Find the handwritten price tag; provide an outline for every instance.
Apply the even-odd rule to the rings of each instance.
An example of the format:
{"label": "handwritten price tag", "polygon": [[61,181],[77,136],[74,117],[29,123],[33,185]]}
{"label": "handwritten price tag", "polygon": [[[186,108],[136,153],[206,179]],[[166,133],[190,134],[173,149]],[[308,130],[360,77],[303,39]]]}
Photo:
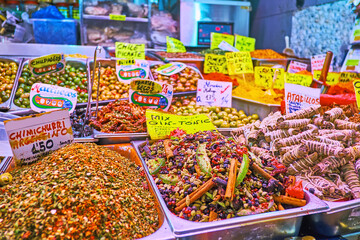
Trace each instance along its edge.
{"label": "handwritten price tag", "polygon": [[358,73],[342,72],[340,74],[339,82],[341,83],[345,83],[353,81],[359,78],[360,78],[360,74]]}
{"label": "handwritten price tag", "polygon": [[300,85],[308,87],[312,84],[313,79],[312,76],[308,75],[300,74],[287,73],[286,76],[286,83],[288,83]]}
{"label": "handwritten price tag", "polygon": [[227,60],[225,56],[221,55],[210,54],[206,54],[205,56],[204,63],[204,73],[208,74],[209,73],[215,72],[227,74],[228,73]]}
{"label": "handwritten price tag", "polygon": [[115,45],[115,52],[116,58],[133,59],[140,59],[144,60],[145,58],[145,44],[135,44],[119,42],[116,42]]}
{"label": "handwritten price tag", "polygon": [[208,116],[204,114],[201,114],[189,116],[181,116],[148,109],[146,111],[146,116],[147,130],[152,140],[153,139],[159,139],[166,138],[170,133],[172,131],[178,128],[183,129],[186,133],[191,134],[201,131],[207,131],[216,130],[216,127],[212,123]]}
{"label": "handwritten price tag", "polygon": [[277,71],[277,76],[274,83],[274,88],[279,89],[284,89],[285,75],[285,70],[281,68],[272,68],[268,67],[256,66],[255,69],[255,84],[262,87],[266,88],[270,88],[276,71]]}
{"label": "handwritten price tag", "polygon": [[288,67],[288,72],[291,73],[296,73],[301,71],[305,71],[306,70],[308,65],[307,64],[295,61],[291,61]]}
{"label": "handwritten price tag", "polygon": [[232,53],[227,53],[225,54],[227,59],[229,75],[233,75],[247,73],[254,73],[252,60],[249,52],[230,52]]}
{"label": "handwritten price tag", "polygon": [[321,89],[319,88],[312,88],[293,84],[285,83],[285,99],[286,113],[292,113],[299,110],[306,108],[312,105],[320,105],[320,97]]}
{"label": "handwritten price tag", "polygon": [[230,82],[225,82],[206,80],[198,80],[197,89],[197,99],[196,104],[198,105],[207,106],[230,107],[231,107],[232,103],[232,83]]}
{"label": "handwritten price tag", "polygon": [[[340,75],[342,74],[334,72],[329,72],[327,76],[326,83],[329,85],[334,85],[338,83],[339,83],[340,79]],[[313,75],[314,79],[319,80],[319,79],[321,72],[316,70]]]}
{"label": "handwritten price tag", "polygon": [[234,35],[224,34],[219,33],[211,32],[211,49],[213,49],[218,48],[218,47],[222,41],[224,41],[228,43],[232,46],[234,45],[234,39],[235,39]]}
{"label": "handwritten price tag", "polygon": [[179,40],[168,36],[166,37],[167,45],[167,52],[186,52],[186,49],[182,42]]}
{"label": "handwritten price tag", "polygon": [[[314,72],[315,71],[321,71],[323,67],[325,61],[326,55],[327,54],[319,54],[321,55],[316,55],[311,57],[311,70],[313,74]],[[329,70],[329,72],[332,72],[333,70],[332,64],[331,63]]]}
{"label": "handwritten price tag", "polygon": [[354,88],[356,97],[357,106],[360,111],[360,80],[355,80],[353,83]]}
{"label": "handwritten price tag", "polygon": [[235,35],[235,48],[239,50],[240,51],[254,51],[255,49],[255,45],[256,39],[254,38],[237,35]]}
{"label": "handwritten price tag", "polygon": [[63,109],[61,110],[57,110],[50,112],[38,114],[34,116],[29,116],[6,121],[4,123],[6,132],[9,137],[9,142],[15,157],[23,164],[34,162],[43,155],[51,151],[53,151],[63,146],[71,143],[74,139],[68,110]]}
{"label": "handwritten price tag", "polygon": [[110,21],[111,20],[122,21],[126,21],[126,15],[109,14]]}

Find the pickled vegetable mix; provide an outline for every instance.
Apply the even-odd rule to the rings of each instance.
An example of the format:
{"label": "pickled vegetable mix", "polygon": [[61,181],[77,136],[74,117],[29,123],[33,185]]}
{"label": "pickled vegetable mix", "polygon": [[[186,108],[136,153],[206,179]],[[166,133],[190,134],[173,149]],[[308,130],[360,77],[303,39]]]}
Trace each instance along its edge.
{"label": "pickled vegetable mix", "polygon": [[11,92],[16,76],[18,68],[18,66],[16,62],[10,62],[0,61],[0,104],[6,102],[10,97]]}
{"label": "pickled vegetable mix", "polygon": [[144,173],[137,170],[137,165],[110,149],[92,144],[83,144],[75,143],[58,150],[35,164],[13,171],[13,183],[0,188],[0,239],[135,239],[144,237],[151,234],[157,230],[159,222],[155,199],[148,190],[144,189],[145,178]]}

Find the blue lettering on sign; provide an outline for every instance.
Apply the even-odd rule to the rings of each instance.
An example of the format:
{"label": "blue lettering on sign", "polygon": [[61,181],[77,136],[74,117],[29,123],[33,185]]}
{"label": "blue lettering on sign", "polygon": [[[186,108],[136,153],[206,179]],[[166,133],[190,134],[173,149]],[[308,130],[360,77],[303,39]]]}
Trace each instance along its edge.
{"label": "blue lettering on sign", "polygon": [[292,113],[297,111],[301,109],[301,103],[299,102],[288,101],[289,111],[289,113]]}
{"label": "blue lettering on sign", "polygon": [[222,88],[222,86],[217,84],[211,84],[211,82],[209,81],[205,81],[205,87],[214,88]]}

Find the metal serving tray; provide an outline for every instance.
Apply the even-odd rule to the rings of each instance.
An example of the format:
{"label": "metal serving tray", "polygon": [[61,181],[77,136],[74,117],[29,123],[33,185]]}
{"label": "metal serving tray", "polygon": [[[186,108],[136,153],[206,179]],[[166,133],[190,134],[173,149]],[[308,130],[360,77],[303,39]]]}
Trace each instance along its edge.
{"label": "metal serving tray", "polygon": [[330,237],[348,234],[358,232],[360,231],[360,199],[356,199],[347,201],[339,202],[334,202],[324,201],[329,207],[329,211],[321,213],[305,217],[306,221],[310,230],[315,233]]}
{"label": "metal serving tray", "polygon": [[[19,73],[14,86],[14,90],[12,95],[11,98],[11,110],[28,110],[28,108],[22,108],[17,106],[14,102],[15,98],[15,94],[17,90],[19,85],[18,80],[21,75],[23,69],[28,63],[30,59],[28,58],[29,59],[25,59],[22,61],[21,70]],[[67,64],[74,67],[84,67],[86,71],[87,67],[87,59],[79,58],[73,58],[67,57],[69,58],[65,58]],[[86,103],[78,103],[77,106],[85,106],[88,104]],[[89,94],[89,76],[87,76],[88,82],[88,87],[87,85],[88,92]]]}
{"label": "metal serving tray", "polygon": [[320,213],[325,211],[329,208],[325,203],[306,191],[305,196],[307,203],[307,205],[303,207],[294,208],[281,211],[264,213],[260,214],[240,217],[218,221],[204,223],[194,222],[182,219],[176,216],[168,209],[164,200],[163,200],[154,180],[149,172],[144,159],[142,158],[139,150],[139,146],[146,143],[143,141],[136,141],[132,143],[136,150],[143,164],[146,173],[154,189],[167,218],[168,218],[171,227],[176,238],[183,239],[212,239],[216,240],[221,239],[283,239],[286,237],[297,236],[299,232],[303,217],[306,215]]}
{"label": "metal serving tray", "polygon": [[20,75],[20,70],[22,66],[23,59],[21,58],[20,58],[2,57],[4,56],[0,57],[0,62],[16,62],[18,66],[18,67],[15,79],[14,80],[12,90],[11,88],[10,98],[6,101],[5,102],[0,104],[0,109],[3,110],[8,110],[10,109],[13,95],[15,95],[16,89],[16,84]]}
{"label": "metal serving tray", "polygon": [[245,113],[247,115],[255,113],[257,113],[260,119],[261,120],[268,116],[270,114],[268,113],[279,111],[281,110],[281,106],[276,104],[267,104],[252,100],[244,98],[233,96],[232,99],[232,107],[236,108],[237,109],[242,109]]}
{"label": "metal serving tray", "polygon": [[[150,239],[159,240],[166,240],[175,239],[174,235],[172,234],[171,229],[169,225],[168,220],[165,216],[164,210],[161,205],[158,196],[155,192],[155,189],[151,183],[150,185],[150,179],[147,174],[145,177],[146,177],[150,192],[151,192],[154,197],[157,204],[157,208],[159,216],[160,227],[157,231],[150,235],[140,239],[143,240],[152,240]],[[120,144],[116,145],[107,145],[105,146],[117,152],[123,156],[134,162],[139,166],[143,166],[143,163],[139,158],[131,144]]]}
{"label": "metal serving tray", "polygon": [[99,140],[99,144],[107,144],[124,143],[128,143],[132,141],[142,140],[146,140],[144,139],[149,138],[149,136],[147,132],[141,133],[105,133],[95,130],[94,131],[94,138]]}
{"label": "metal serving tray", "polygon": [[0,163],[0,174],[2,174],[6,172],[10,165],[12,160],[12,157],[10,156],[4,156],[4,160],[3,158],[2,161]]}

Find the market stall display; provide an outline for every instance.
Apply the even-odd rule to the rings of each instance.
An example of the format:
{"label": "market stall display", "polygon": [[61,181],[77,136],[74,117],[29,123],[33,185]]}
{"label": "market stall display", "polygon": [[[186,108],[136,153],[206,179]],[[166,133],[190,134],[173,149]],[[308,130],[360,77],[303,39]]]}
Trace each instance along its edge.
{"label": "market stall display", "polygon": [[27,62],[24,63],[21,71],[21,75],[18,79],[17,83],[15,84],[16,90],[13,102],[15,109],[26,108],[30,108],[30,99],[29,101],[31,86],[35,83],[42,83],[64,87],[65,87],[78,91],[78,103],[83,103],[87,102],[88,96],[88,81],[86,67],[86,60],[74,59],[66,59],[65,73],[52,73],[49,75],[35,77],[31,72]]}
{"label": "market stall display", "polygon": [[18,72],[21,62],[21,60],[16,58],[10,59],[2,57],[0,59],[0,108],[3,109],[8,109],[10,108],[11,100],[10,100],[14,86],[15,81],[18,74]]}
{"label": "market stall display", "polygon": [[160,51],[156,51],[155,53],[160,56],[164,58],[171,59],[202,59],[204,58],[200,55],[195,53],[187,52],[182,53],[180,52],[170,52]]}
{"label": "market stall display", "polygon": [[88,122],[86,120],[86,108],[78,108],[71,114],[70,115],[71,126],[72,126],[74,138],[79,138],[91,136],[93,133],[93,128],[89,126]]}
{"label": "market stall display", "polygon": [[256,50],[255,50],[250,53],[252,58],[261,59],[285,59],[287,58],[271,49],[258,49]]}
{"label": "market stall display", "polygon": [[20,238],[27,239],[56,237],[71,238],[114,238],[129,239],[140,238],[154,233],[159,227],[159,217],[155,197],[146,188],[146,179],[134,162],[107,148],[93,144],[81,144],[75,143],[56,151],[35,164],[11,171],[13,182],[1,188],[2,194],[6,196],[2,201],[5,211],[1,211],[0,216],[1,236],[8,238]]}

